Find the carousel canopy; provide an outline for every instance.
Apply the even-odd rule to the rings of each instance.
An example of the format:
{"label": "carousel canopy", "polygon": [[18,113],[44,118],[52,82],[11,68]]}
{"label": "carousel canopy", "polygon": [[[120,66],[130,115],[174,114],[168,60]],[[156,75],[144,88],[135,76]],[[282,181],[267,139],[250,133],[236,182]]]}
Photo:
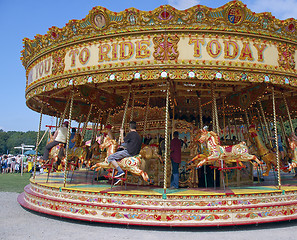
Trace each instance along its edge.
{"label": "carousel canopy", "polygon": [[[175,108],[176,117],[198,114],[198,98],[202,101],[203,115],[210,116],[212,94],[217,99],[219,111],[246,111],[259,101],[269,101],[271,97],[270,87],[275,86],[277,97],[280,101],[283,95],[290,100],[290,105],[295,106],[297,92],[296,67],[295,61],[297,40],[295,19],[278,20],[269,13],[255,13],[250,10],[240,1],[232,1],[221,7],[214,9],[199,5],[180,11],[168,5],[159,7],[151,11],[142,11],[132,8],[119,12],[113,12],[101,7],[94,7],[83,20],[70,20],[64,28],[51,27],[46,35],[37,35],[31,40],[25,37],[21,60],[26,70],[26,105],[35,111],[41,111],[42,106],[45,114],[57,116],[62,113],[72,92],[74,91],[73,118],[77,119],[88,114],[91,105],[93,106],[90,120],[95,119],[101,111],[116,113],[123,110],[130,88],[135,101],[135,106],[144,108],[150,95],[149,106],[161,108],[165,106],[167,89],[169,89],[171,106]],[[265,109],[271,107],[265,103]]]}

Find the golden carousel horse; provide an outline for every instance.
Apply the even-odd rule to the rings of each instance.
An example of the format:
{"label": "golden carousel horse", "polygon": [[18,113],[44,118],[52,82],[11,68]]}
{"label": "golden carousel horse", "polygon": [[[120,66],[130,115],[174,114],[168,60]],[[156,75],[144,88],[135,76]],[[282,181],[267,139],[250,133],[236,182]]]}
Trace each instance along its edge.
{"label": "golden carousel horse", "polygon": [[[124,158],[117,162],[120,167],[125,171],[125,170],[135,175],[140,176],[147,182],[149,182],[150,181],[148,175],[143,169],[145,169],[145,160],[140,156],[142,155],[136,155],[138,156],[128,157]],[[98,171],[103,168],[103,169],[107,169],[114,168],[114,166],[107,160],[110,155],[116,152],[117,147],[118,145],[116,141],[112,139],[107,135],[104,139],[102,144],[100,144],[100,150],[107,149],[107,156],[104,161],[105,162],[100,162],[96,164],[91,167],[92,170]]]}
{"label": "golden carousel horse", "polygon": [[248,153],[248,149],[245,142],[240,142],[239,144],[227,146],[222,146],[219,144],[219,140],[218,135],[214,132],[203,129],[202,128],[200,137],[198,141],[201,143],[205,142],[207,143],[207,147],[210,153],[211,154],[198,163],[197,167],[200,167],[207,163],[214,163],[215,161],[222,160],[226,163],[229,161],[234,162],[234,160],[239,162],[244,161],[250,161],[254,160],[257,164],[262,164],[262,162],[255,156]]}
{"label": "golden carousel horse", "polygon": [[55,164],[60,165],[65,159],[65,149],[64,144],[60,143],[52,148],[49,153],[49,160],[44,164]]}
{"label": "golden carousel horse", "polygon": [[297,167],[297,142],[292,139],[288,138],[289,144],[289,146],[292,151],[292,163],[290,165],[288,170],[291,171],[292,169]]}
{"label": "golden carousel horse", "polygon": [[[255,127],[255,125],[251,125],[249,128],[249,131],[252,138],[253,138],[255,143],[257,147],[257,152],[260,157],[265,163],[267,168],[266,169],[265,173],[263,173],[263,176],[268,176],[269,174],[270,169],[271,171],[272,166],[277,166],[277,161],[276,154],[267,148],[265,144],[263,143],[262,139],[259,135]],[[282,167],[285,165],[281,162],[280,162]]]}
{"label": "golden carousel horse", "polygon": [[102,140],[103,136],[100,136],[96,138],[96,139],[91,145],[89,149],[90,157],[89,162],[90,160],[90,165],[93,165],[99,162],[100,162],[101,159],[106,157],[104,152],[101,152],[100,148],[100,144]]}
{"label": "golden carousel horse", "polygon": [[78,167],[80,167],[85,160],[86,162],[87,158],[88,148],[82,140],[81,142],[81,134],[78,132],[76,132],[73,139],[71,141],[75,143],[73,147],[74,148],[69,149],[68,155],[69,153],[69,161],[73,161],[77,163]]}

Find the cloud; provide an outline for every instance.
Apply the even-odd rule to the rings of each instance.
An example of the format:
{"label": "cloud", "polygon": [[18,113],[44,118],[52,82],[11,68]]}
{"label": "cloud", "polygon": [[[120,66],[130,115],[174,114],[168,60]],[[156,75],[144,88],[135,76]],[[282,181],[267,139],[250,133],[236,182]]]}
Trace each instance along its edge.
{"label": "cloud", "polygon": [[259,0],[255,0],[248,3],[247,2],[247,7],[253,11],[257,13],[266,12],[271,12],[272,15],[279,19],[283,20],[289,18],[293,18],[297,19],[297,0],[265,0],[257,1]]}
{"label": "cloud", "polygon": [[200,0],[168,0],[168,4],[172,6],[177,9],[182,10],[187,9],[194,6],[199,4],[200,2]]}

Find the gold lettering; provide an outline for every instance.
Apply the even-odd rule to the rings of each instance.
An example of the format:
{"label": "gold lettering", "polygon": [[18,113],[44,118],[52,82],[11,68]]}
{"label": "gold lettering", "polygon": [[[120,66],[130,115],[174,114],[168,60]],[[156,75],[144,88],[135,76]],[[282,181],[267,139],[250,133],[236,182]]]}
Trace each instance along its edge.
{"label": "gold lettering", "polygon": [[110,51],[110,47],[111,49],[110,45],[106,44],[102,44],[104,45],[100,45],[99,48],[99,58],[98,62],[109,61],[110,59],[111,58],[107,55]]}
{"label": "gold lettering", "polygon": [[83,48],[80,53],[79,56],[79,60],[82,65],[86,64],[90,57],[90,52],[88,48]]}
{"label": "gold lettering", "polygon": [[201,50],[200,45],[204,45],[205,43],[204,39],[190,39],[189,42],[189,44],[193,44],[194,42],[194,57],[201,57]]}
{"label": "gold lettering", "polygon": [[[239,48],[237,43],[233,41],[224,41],[224,58],[227,59],[235,59],[237,56],[239,52]],[[231,51],[231,50],[231,45],[233,49],[233,51]]]}
{"label": "gold lettering", "polygon": [[50,70],[51,66],[51,58],[49,58],[44,61],[45,65],[45,74],[48,74]]}
{"label": "gold lettering", "polygon": [[245,42],[244,44],[243,42],[243,47],[241,51],[241,53],[239,59],[242,60],[246,60],[247,57],[247,60],[253,61],[254,59],[252,55],[252,52],[250,48],[249,43]]}
{"label": "gold lettering", "polygon": [[75,49],[70,51],[69,55],[71,58],[71,67],[75,67],[76,63],[76,58],[75,58],[79,53],[78,49]]}
{"label": "gold lettering", "polygon": [[112,46],[112,60],[117,60],[118,59],[117,54],[117,43],[113,43]]}
{"label": "gold lettering", "polygon": [[[206,47],[208,53],[211,57],[216,58],[221,52],[221,47],[220,43],[217,40],[213,40],[209,42]],[[213,45],[215,46],[215,50],[213,49]]]}
{"label": "gold lettering", "polygon": [[263,57],[263,53],[264,49],[268,46],[264,44],[260,46],[258,44],[254,44],[254,45],[258,52],[258,60],[259,62],[263,62],[264,61]]}
{"label": "gold lettering", "polygon": [[[131,58],[134,53],[134,47],[132,43],[130,42],[121,42],[120,45],[120,58],[118,59],[123,60]],[[128,50],[126,54],[126,47],[128,48],[127,51]]]}
{"label": "gold lettering", "polygon": [[141,41],[136,41],[136,58],[141,58],[141,59],[150,57],[150,50],[148,48],[150,45],[150,41],[148,40],[139,40]]}

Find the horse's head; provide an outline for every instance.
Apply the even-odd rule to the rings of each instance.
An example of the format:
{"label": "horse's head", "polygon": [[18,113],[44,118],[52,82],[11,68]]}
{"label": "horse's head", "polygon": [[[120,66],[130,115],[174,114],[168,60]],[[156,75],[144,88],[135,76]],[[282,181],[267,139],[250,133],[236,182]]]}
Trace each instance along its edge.
{"label": "horse's head", "polygon": [[290,148],[293,150],[297,147],[297,142],[290,138],[288,138]]}
{"label": "horse's head", "polygon": [[253,138],[257,136],[258,136],[258,135],[255,125],[251,125],[249,128],[249,130],[248,130],[252,138]]}
{"label": "horse's head", "polygon": [[81,135],[79,132],[76,132],[72,140],[71,141],[75,143],[75,147],[79,147],[81,144],[81,138],[82,140]]}
{"label": "horse's head", "polygon": [[111,146],[112,145],[114,141],[107,135],[106,137],[105,135],[105,137],[102,144],[100,144],[100,149],[102,149],[102,150],[107,148]]}
{"label": "horse's head", "polygon": [[99,143],[96,141],[91,145],[91,150],[94,150],[100,147]]}
{"label": "horse's head", "polygon": [[201,129],[199,133],[194,139],[195,142],[195,140],[197,141],[198,139],[198,142],[202,143],[208,140],[210,136],[209,132],[207,130],[203,129]]}

